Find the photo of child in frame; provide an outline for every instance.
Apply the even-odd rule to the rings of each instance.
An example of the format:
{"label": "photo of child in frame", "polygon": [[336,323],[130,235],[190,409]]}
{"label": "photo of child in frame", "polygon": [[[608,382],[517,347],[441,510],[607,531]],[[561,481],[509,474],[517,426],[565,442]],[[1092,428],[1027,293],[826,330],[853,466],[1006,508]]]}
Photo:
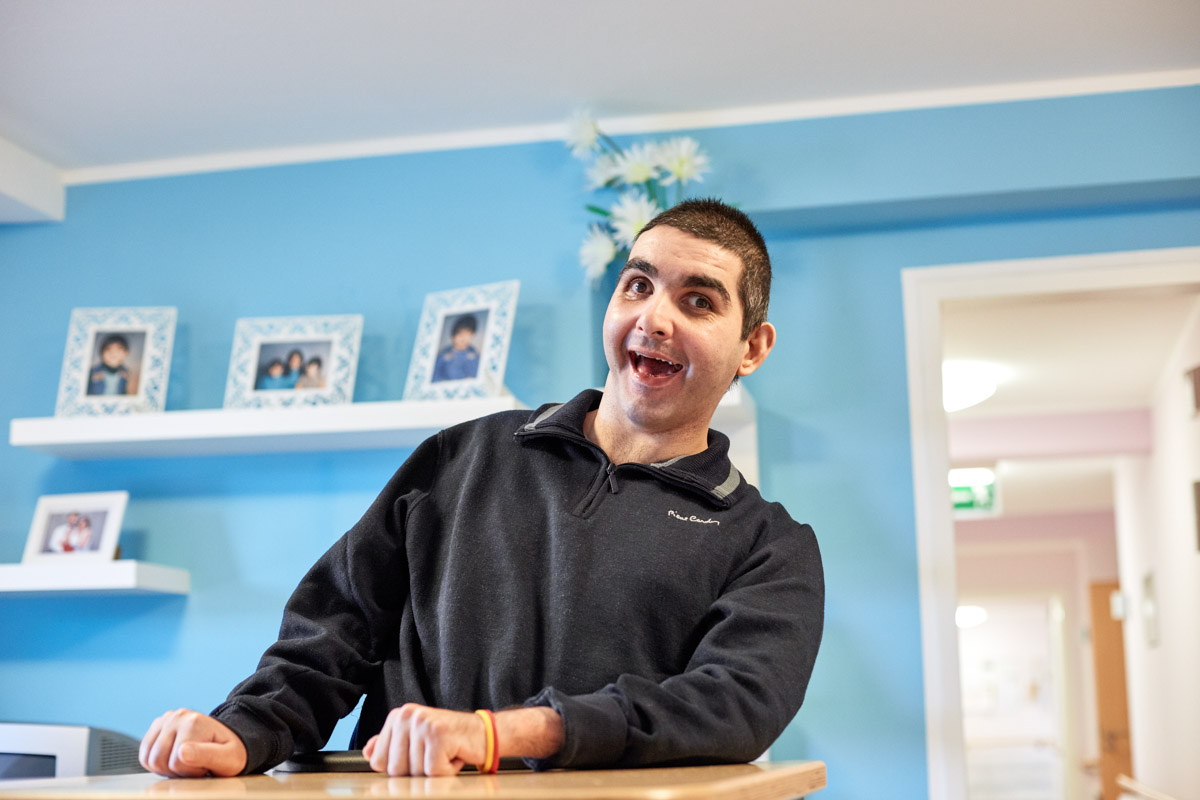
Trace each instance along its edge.
{"label": "photo of child in frame", "polygon": [[481,354],[475,342],[485,342],[489,308],[465,312],[455,312],[447,314],[443,321],[438,350],[430,379],[431,383],[444,381],[469,379],[477,377]]}
{"label": "photo of child in frame", "polygon": [[87,378],[86,394],[90,396],[137,396],[141,373],[141,363],[145,347],[146,332],[125,330],[97,330],[93,337],[92,352]]}
{"label": "photo of child in frame", "polygon": [[323,389],[327,386],[326,369],[332,349],[332,340],[316,340],[312,341],[290,341],[262,342],[259,347],[254,391],[264,391]]}
{"label": "photo of child in frame", "polygon": [[80,552],[94,552],[98,550],[108,511],[100,508],[100,510],[76,511],[49,514],[46,522],[44,536],[40,552],[48,554]]}

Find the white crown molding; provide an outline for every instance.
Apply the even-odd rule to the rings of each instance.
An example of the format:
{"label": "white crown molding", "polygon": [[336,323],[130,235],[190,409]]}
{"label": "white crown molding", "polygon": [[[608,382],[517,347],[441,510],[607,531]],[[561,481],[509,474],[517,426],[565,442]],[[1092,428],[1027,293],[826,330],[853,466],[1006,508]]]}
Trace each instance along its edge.
{"label": "white crown molding", "polygon": [[[613,135],[722,127],[911,110],[987,104],[1200,85],[1200,69],[1099,76],[1060,80],[1003,84],[802,101],[654,115],[602,117],[599,121],[604,131]],[[568,130],[565,123],[506,127],[233,152],[62,170],[64,185],[89,184],[399,154],[510,145],[564,139]]]}
{"label": "white crown molding", "polygon": [[1001,84],[847,97],[720,109],[711,111],[601,119],[601,125],[607,133],[620,134],[743,125],[947,107],[965,106],[1200,85],[1200,69],[1113,75],[1060,80]]}
{"label": "white crown molding", "polygon": [[62,221],[65,211],[65,189],[60,173],[54,166],[26,151],[4,138],[0,138],[0,222],[29,222]]}

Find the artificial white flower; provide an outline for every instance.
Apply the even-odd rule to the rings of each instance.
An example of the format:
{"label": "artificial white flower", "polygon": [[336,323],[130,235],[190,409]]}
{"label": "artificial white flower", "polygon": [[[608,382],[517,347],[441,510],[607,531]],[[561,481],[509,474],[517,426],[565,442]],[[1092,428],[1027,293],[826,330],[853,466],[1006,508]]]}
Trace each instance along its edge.
{"label": "artificial white flower", "polygon": [[584,268],[587,280],[594,285],[603,275],[607,267],[617,254],[617,246],[611,235],[599,225],[592,225],[589,230],[579,250],[580,265]]}
{"label": "artificial white flower", "polygon": [[626,248],[632,248],[635,239],[645,225],[662,211],[655,201],[639,191],[628,191],[623,194],[612,207],[610,221],[613,231],[613,237],[619,246]]}
{"label": "artificial white flower", "polygon": [[657,177],[659,169],[658,146],[642,143],[631,145],[626,151],[617,156],[616,163],[623,181],[631,185],[639,185]]}
{"label": "artificial white flower", "polygon": [[658,150],[659,164],[665,173],[661,183],[668,185],[678,181],[683,185],[692,180],[701,181],[703,173],[707,172],[709,168],[708,156],[700,150],[698,142],[688,137],[677,137],[660,144]]}
{"label": "artificial white flower", "polygon": [[566,141],[574,157],[582,159],[597,148],[597,141],[599,134],[599,128],[597,122],[585,111],[579,111],[573,115],[568,125],[568,131]]}
{"label": "artificial white flower", "polygon": [[[601,131],[595,120],[585,113],[576,113],[570,121],[567,141],[573,153],[585,163],[587,189],[607,195],[612,190],[623,193],[609,211],[589,203],[586,208],[602,219],[590,228],[579,250],[580,263],[593,286],[613,261],[632,248],[633,242],[647,223],[661,212],[660,202],[666,203],[669,194],[677,202],[683,199],[685,185],[692,181],[700,181],[710,168],[708,156],[701,151],[697,141],[688,137],[677,137],[664,142],[637,143],[623,149]],[[677,189],[669,193],[665,187],[672,183]]]}
{"label": "artificial white flower", "polygon": [[622,170],[615,157],[608,153],[600,153],[592,163],[588,165],[586,172],[588,180],[588,188],[594,190],[608,186],[622,177]]}

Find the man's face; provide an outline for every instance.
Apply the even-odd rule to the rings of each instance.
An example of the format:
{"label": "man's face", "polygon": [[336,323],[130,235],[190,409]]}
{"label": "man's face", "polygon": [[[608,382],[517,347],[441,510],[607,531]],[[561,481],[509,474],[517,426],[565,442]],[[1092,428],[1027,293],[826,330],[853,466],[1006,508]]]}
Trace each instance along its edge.
{"label": "man's face", "polygon": [[283,367],[281,363],[277,362],[273,362],[269,365],[268,374],[273,377],[280,377],[283,373]]}
{"label": "man's face", "polygon": [[128,354],[127,349],[118,343],[114,342],[104,347],[101,354],[101,359],[105,365],[112,369],[115,369],[123,364]]}
{"label": "man's face", "polygon": [[461,351],[466,349],[471,345],[474,334],[470,329],[462,328],[453,334],[452,341],[454,349]]}
{"label": "man's face", "polygon": [[607,309],[603,333],[605,354],[610,371],[606,392],[613,392],[626,416],[636,426],[651,432],[668,432],[694,426],[699,419],[705,427],[735,376],[752,373],[759,362],[749,357],[750,344],[740,338],[743,313],[737,286],[743,267],[740,258],[717,244],[664,225],[643,233],[635,243]]}

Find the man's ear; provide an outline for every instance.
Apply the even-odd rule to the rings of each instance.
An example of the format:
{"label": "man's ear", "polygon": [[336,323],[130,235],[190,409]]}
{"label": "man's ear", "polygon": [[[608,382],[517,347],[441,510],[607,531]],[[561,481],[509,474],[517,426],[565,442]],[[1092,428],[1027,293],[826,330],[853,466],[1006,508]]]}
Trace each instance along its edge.
{"label": "man's ear", "polygon": [[747,348],[737,373],[738,377],[745,377],[754,372],[763,362],[775,345],[776,331],[772,324],[768,322],[762,322],[747,338]]}

